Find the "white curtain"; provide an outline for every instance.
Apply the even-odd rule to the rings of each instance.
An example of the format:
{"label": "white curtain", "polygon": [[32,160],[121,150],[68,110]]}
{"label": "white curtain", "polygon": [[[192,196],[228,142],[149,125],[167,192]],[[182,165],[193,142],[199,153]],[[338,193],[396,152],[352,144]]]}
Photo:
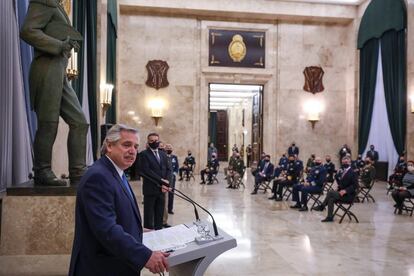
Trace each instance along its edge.
{"label": "white curtain", "polygon": [[15,1],[8,0],[6,1],[0,1],[0,25],[2,29],[0,33],[0,82],[1,88],[0,99],[0,190],[4,190],[7,186],[16,185],[28,181],[28,175],[32,170],[33,164],[30,137],[26,113],[23,83],[23,77],[21,69],[19,32],[15,10]]}
{"label": "white curtain", "polygon": [[367,146],[364,152],[364,156],[365,156],[371,144],[374,145],[379,154],[379,161],[383,161],[388,162],[388,175],[392,174],[398,158],[398,154],[394,144],[390,129],[386,105],[384,90],[383,72],[382,68],[381,43],[379,46],[379,52],[376,83],[375,94],[372,118],[370,131]]}
{"label": "white curtain", "polygon": [[[84,51],[84,55],[83,57],[84,61],[84,65],[80,73],[83,74],[84,78],[82,92],[82,109],[85,115],[87,121],[90,125],[90,114],[89,110],[88,93],[88,84],[87,63],[87,32],[86,23],[84,28],[85,32],[83,44],[85,50]],[[86,165],[89,166],[93,164],[93,151],[91,135],[91,128],[89,127],[87,138],[86,162]],[[85,23],[86,21],[86,13],[85,15]]]}

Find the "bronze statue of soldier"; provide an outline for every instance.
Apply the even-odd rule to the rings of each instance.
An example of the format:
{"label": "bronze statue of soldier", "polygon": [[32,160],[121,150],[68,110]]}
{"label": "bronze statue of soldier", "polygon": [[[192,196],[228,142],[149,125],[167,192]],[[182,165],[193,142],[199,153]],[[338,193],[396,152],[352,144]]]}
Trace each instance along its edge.
{"label": "bronze statue of soldier", "polygon": [[66,185],[65,181],[57,178],[52,169],[52,150],[57,134],[59,117],[60,115],[69,126],[69,131],[67,143],[69,166],[69,176],[71,185],[77,185],[86,168],[86,139],[89,125],[86,120],[77,97],[69,82],[66,72],[71,49],[79,50],[78,41],[83,40],[78,32],[74,30],[60,0],[30,0],[28,11],[20,35],[23,40],[34,47],[34,58],[31,65],[29,79],[31,106],[36,113],[38,125],[34,143],[34,175],[35,185],[44,186],[61,186]]}

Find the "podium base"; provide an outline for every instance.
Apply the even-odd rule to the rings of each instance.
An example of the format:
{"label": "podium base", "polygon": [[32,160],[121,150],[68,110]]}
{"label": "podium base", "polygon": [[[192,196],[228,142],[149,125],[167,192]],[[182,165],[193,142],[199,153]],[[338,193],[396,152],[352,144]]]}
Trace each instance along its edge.
{"label": "podium base", "polygon": [[196,237],[195,240],[196,244],[200,245],[215,241],[223,239],[223,236],[219,235],[217,236],[209,236],[208,238],[200,237]]}

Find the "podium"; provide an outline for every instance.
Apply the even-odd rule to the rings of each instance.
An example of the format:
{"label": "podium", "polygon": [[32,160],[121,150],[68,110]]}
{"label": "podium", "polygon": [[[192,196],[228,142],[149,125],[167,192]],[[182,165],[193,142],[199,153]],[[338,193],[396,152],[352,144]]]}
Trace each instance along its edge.
{"label": "podium", "polygon": [[[236,239],[231,236],[221,229],[218,228],[219,235],[223,238],[200,245],[195,242],[195,241],[188,243],[186,247],[172,252],[168,258],[169,266],[169,275],[172,276],[202,276],[205,272],[210,264],[220,255],[226,251],[236,247],[237,243]],[[194,223],[186,223],[185,226],[192,227]],[[211,224],[209,224],[211,230],[213,229]]]}

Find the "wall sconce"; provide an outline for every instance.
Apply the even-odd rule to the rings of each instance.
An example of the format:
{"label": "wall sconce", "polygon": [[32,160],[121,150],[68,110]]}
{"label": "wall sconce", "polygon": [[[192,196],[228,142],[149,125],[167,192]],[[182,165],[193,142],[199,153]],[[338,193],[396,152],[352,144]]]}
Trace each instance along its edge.
{"label": "wall sconce", "polygon": [[164,100],[163,100],[159,98],[156,98],[149,101],[149,107],[151,110],[151,116],[154,120],[156,126],[158,126],[159,119],[160,120],[163,116],[163,111],[165,104]]}
{"label": "wall sconce", "polygon": [[100,89],[100,100],[102,108],[102,116],[105,117],[106,113],[112,102],[112,93],[114,86],[111,84],[104,83],[106,84],[101,84]]}
{"label": "wall sconce", "polygon": [[413,93],[410,97],[411,107],[411,113],[414,113],[414,95]]}
{"label": "wall sconce", "polygon": [[313,100],[309,100],[311,101],[306,102],[304,106],[305,111],[307,114],[307,119],[311,124],[313,130],[315,126],[315,125],[319,120],[320,122],[320,114],[323,110],[324,109],[323,104],[319,101]]}
{"label": "wall sconce", "polygon": [[77,63],[78,57],[78,53],[73,50],[75,49],[72,49],[71,52],[71,56],[68,62],[67,70],[66,71],[68,79],[71,80],[75,79],[79,74],[78,67],[78,61]]}

